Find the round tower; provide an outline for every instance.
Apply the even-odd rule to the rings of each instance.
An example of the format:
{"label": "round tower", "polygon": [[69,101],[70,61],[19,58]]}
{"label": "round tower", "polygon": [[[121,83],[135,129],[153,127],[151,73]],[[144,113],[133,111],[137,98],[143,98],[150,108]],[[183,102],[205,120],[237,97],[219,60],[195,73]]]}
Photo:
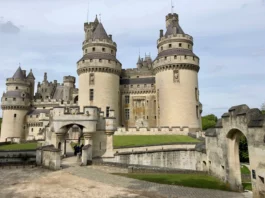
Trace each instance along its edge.
{"label": "round tower", "polygon": [[179,24],[179,19],[177,14],[168,14],[166,17],[166,28],[167,30],[165,34],[160,29],[160,37],[157,42],[158,54],[157,58],[154,60],[153,64],[156,80],[157,104],[157,126],[168,126],[189,127],[190,131],[196,131],[201,128],[200,109],[198,81],[199,59],[193,52],[193,38],[187,34],[185,34]]}
{"label": "round tower", "polygon": [[[115,112],[119,112],[119,87],[120,75],[122,67],[121,63],[117,60],[116,55],[117,51],[117,47],[116,43],[112,40],[112,36],[107,34],[103,26],[103,24],[98,22],[97,17],[94,22],[89,23],[85,23],[85,34],[86,32],[85,40],[83,43],[83,56],[77,63],[77,72],[79,76],[79,102],[80,110],[83,111],[83,107],[92,105],[98,107],[102,109],[106,112],[106,117],[108,117],[109,111],[112,108]],[[117,120],[119,120],[119,115],[117,115]]]}
{"label": "round tower", "polygon": [[1,101],[1,106],[3,114],[3,118],[2,122],[1,133],[0,141],[3,142],[7,140],[7,138],[11,137],[25,139],[25,132],[24,128],[25,122],[25,117],[29,109],[30,105],[31,84],[28,80],[24,72],[19,67],[15,73],[12,78],[8,78],[6,81],[7,88],[5,93],[3,95]]}

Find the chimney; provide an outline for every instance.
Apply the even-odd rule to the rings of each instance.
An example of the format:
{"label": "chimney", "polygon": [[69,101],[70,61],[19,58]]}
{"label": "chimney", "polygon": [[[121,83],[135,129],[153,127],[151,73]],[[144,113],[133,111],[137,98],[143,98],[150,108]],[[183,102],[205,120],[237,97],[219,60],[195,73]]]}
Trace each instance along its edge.
{"label": "chimney", "polygon": [[109,37],[112,41],[112,35],[110,33]]}
{"label": "chimney", "polygon": [[26,77],[26,70],[22,70],[24,77]]}
{"label": "chimney", "polygon": [[163,37],[164,33],[163,35],[163,30],[161,28],[160,33],[160,38]]}

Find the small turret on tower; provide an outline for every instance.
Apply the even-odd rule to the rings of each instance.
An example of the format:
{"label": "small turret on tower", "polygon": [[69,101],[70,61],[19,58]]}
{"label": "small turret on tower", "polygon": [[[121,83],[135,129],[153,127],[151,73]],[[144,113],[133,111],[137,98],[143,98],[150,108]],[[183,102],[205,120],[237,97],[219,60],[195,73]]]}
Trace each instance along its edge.
{"label": "small turret on tower", "polygon": [[28,73],[27,79],[30,83],[30,97],[33,98],[34,97],[35,85],[35,79],[34,75],[32,71],[32,70],[31,68],[29,75]]}

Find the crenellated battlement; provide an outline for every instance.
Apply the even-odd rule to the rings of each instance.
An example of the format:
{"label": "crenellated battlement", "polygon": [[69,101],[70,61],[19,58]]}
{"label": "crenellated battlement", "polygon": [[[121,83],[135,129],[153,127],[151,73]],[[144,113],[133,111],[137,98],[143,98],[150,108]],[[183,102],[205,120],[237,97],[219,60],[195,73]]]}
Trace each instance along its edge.
{"label": "crenellated battlement", "polygon": [[187,34],[174,34],[172,35],[164,36],[158,39],[157,41],[157,45],[160,45],[164,43],[165,42],[170,41],[174,41],[175,39],[176,43],[178,41],[191,42],[189,43],[193,44],[193,37]]}
{"label": "crenellated battlement", "polygon": [[101,45],[103,46],[106,45],[110,47],[114,47],[112,46],[116,47],[114,48],[115,50],[117,46],[116,42],[113,41],[108,39],[87,39],[89,40],[85,40],[83,43],[83,48],[90,47],[88,46]]}
{"label": "crenellated battlement", "polygon": [[30,86],[30,82],[26,79],[21,79],[7,78],[6,81],[6,85],[8,86],[12,84],[22,84],[28,86]]}

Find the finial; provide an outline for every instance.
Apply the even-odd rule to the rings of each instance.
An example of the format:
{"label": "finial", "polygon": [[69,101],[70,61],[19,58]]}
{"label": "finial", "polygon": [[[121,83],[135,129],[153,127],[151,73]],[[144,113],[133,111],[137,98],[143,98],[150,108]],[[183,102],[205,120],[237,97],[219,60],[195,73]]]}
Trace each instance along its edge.
{"label": "finial", "polygon": [[19,67],[21,67],[21,63],[19,61]]}

